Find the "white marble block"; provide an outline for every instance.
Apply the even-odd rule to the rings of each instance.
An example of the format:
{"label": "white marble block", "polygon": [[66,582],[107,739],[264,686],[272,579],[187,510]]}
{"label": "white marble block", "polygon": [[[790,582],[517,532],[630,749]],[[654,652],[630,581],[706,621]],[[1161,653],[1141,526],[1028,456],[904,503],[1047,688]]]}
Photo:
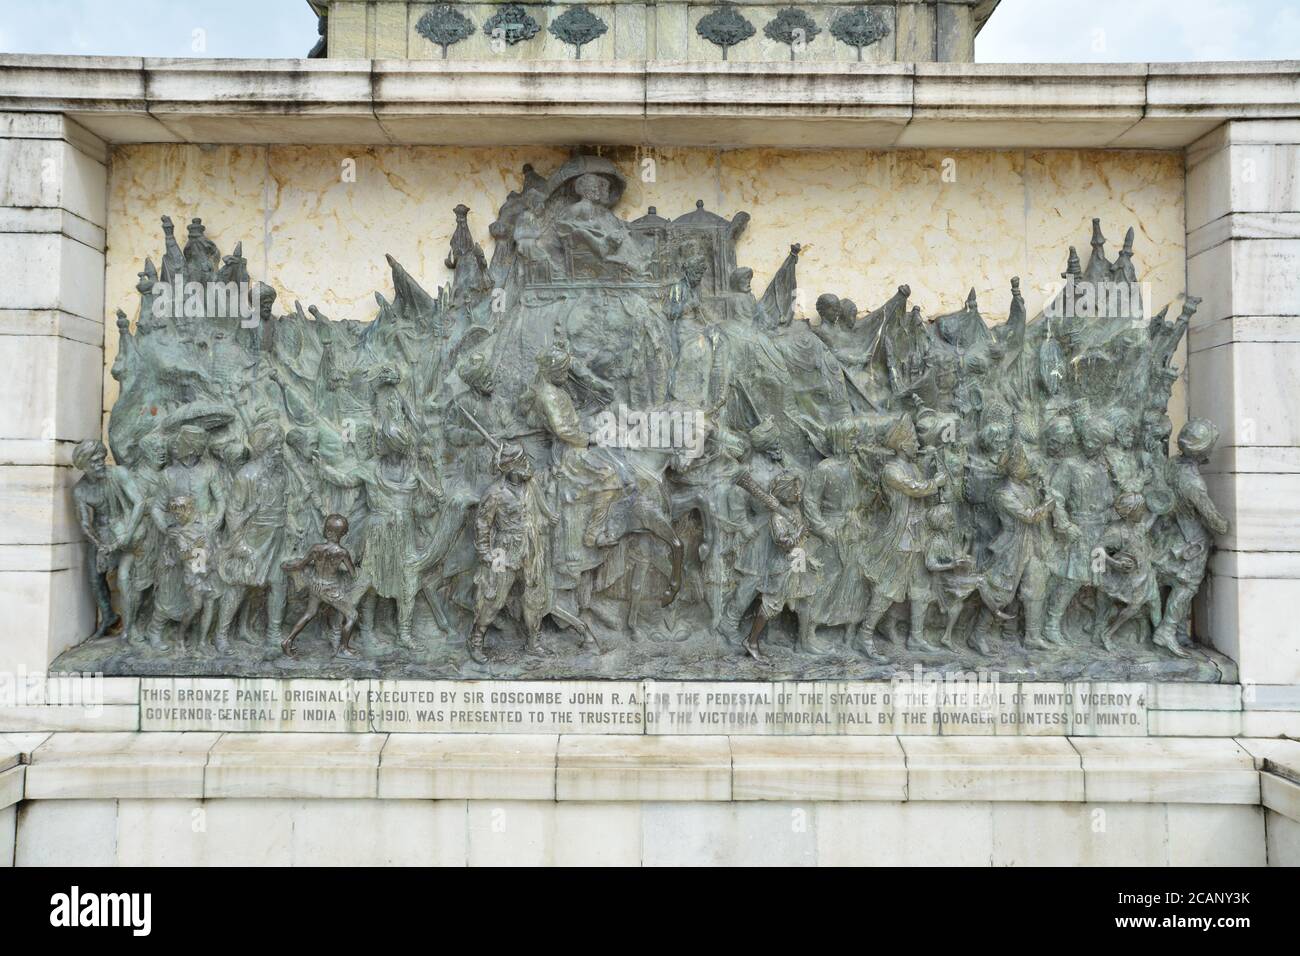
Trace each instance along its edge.
{"label": "white marble block", "polygon": [[27,799],[64,799],[139,798],[160,799],[201,798],[204,791],[204,775],[209,752],[220,737],[217,733],[58,733],[35,750],[28,768]]}
{"label": "white marble block", "polygon": [[560,800],[640,800],[645,801],[726,800],[731,798],[731,755],[728,739],[723,736],[676,737],[571,735],[560,737],[557,767],[556,798]]}
{"label": "white marble block", "polygon": [[731,741],[732,759],[732,800],[826,801],[906,800],[907,776],[903,750],[895,737],[733,737]]}
{"label": "white marble block", "polygon": [[208,798],[372,798],[376,796],[379,756],[387,736],[375,734],[283,734],[233,733],[224,735],[211,749],[205,771],[204,796]]}
{"label": "white marble block", "polygon": [[1084,799],[1084,778],[1078,754],[1067,739],[1048,737],[912,737],[899,738],[906,756],[909,800],[1000,801],[1069,801]]}
{"label": "white marble block", "polygon": [[1156,803],[1255,804],[1259,803],[1259,775],[1250,754],[1232,739],[1192,738],[1099,739],[1079,739],[1071,741],[1081,756],[1087,801]]}
{"label": "white marble block", "polygon": [[1195,318],[1187,366],[1190,412],[1219,422],[1223,436],[1206,479],[1210,493],[1233,527],[1218,544],[1239,559],[1234,564],[1271,564],[1267,574],[1218,560],[1198,603],[1196,625],[1223,652],[1237,661],[1242,681],[1279,684],[1300,683],[1300,642],[1290,614],[1300,592],[1300,573],[1286,561],[1269,560],[1294,553],[1300,522],[1295,502],[1300,489],[1300,417],[1291,398],[1300,384],[1300,161],[1300,122],[1287,119],[1228,122],[1187,149],[1188,292],[1205,298]]}
{"label": "white marble block", "polygon": [[381,799],[391,799],[554,800],[558,735],[495,734],[391,734],[380,756],[378,792]]}
{"label": "white marble block", "polygon": [[82,569],[83,556],[66,549],[82,537],[71,507],[71,470],[62,459],[62,444],[98,436],[101,425],[103,366],[102,332],[105,280],[104,227],[107,221],[107,150],[104,143],[59,113],[4,113],[0,114],[0,261],[6,264],[0,288],[0,367],[7,371],[0,386],[0,441],[7,445],[0,471],[0,546],[22,546],[24,566],[0,570],[0,612],[10,624],[10,636],[0,647],[0,671],[43,670],[61,651],[94,630],[94,615]]}

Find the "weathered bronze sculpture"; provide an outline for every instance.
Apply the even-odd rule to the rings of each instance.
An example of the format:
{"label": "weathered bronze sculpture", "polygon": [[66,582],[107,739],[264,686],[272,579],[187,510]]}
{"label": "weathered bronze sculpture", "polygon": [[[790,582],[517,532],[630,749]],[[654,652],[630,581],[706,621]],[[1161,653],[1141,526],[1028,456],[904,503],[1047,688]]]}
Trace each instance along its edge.
{"label": "weathered bronze sculpture", "polygon": [[394,291],[371,320],[329,319],[313,307],[277,314],[271,287],[251,280],[239,248],[225,258],[195,218],[182,249],[165,217],[162,271],[145,262],[135,324],[119,313],[118,397],[107,431],[115,465],[96,441],[77,447],[77,499],[99,611],[97,632],[60,664],[115,673],[860,679],[912,668],[986,668],[1026,679],[1223,679],[1232,664],[1190,640],[1187,618],[1216,534],[1227,531],[1198,474],[1218,435],[1209,421],[1188,422],[1169,460],[1171,360],[1197,305],[1190,297],[1177,321],[1146,317],[1132,261],[1132,232],[1112,263],[1098,224],[1086,267],[1071,249],[1062,293],[1031,319],[1014,278],[1008,321],[990,327],[972,291],[961,310],[925,322],[905,285],[873,312],[824,292],[811,322],[795,315],[797,244],[760,298],[735,253],[749,215],[725,219],[702,206],[672,221],[654,211],[631,222],[614,214],[625,180],[609,160],[581,154],[545,179],[528,167],[489,229],[496,244],[489,261],[460,205],[447,262],[454,279],[432,296],[391,257]]}
{"label": "weathered bronze sculpture", "polygon": [[283,571],[302,575],[303,586],[308,595],[308,604],[304,613],[285,638],[281,648],[284,654],[292,656],[294,640],[316,616],[322,606],[336,611],[341,617],[337,655],[351,659],[356,657],[350,647],[350,640],[357,620],[358,612],[350,596],[350,583],[346,578],[354,576],[356,569],[350,554],[340,542],[348,530],[348,521],[343,515],[333,514],[325,518],[323,530],[326,540],[311,546],[302,558],[283,562],[281,567]]}

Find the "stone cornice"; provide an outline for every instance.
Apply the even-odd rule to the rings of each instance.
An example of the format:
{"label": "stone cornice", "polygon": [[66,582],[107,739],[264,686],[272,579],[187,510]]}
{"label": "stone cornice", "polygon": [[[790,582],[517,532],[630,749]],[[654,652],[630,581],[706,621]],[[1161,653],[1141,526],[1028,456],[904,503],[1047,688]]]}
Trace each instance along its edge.
{"label": "stone cornice", "polygon": [[65,113],[108,142],[303,143],[474,145],[581,143],[678,146],[969,147],[1038,148],[1067,147],[1184,148],[1227,120],[1300,118],[1300,62],[1093,65],[710,63],[315,60],[158,59],[3,55],[0,59],[0,110]]}
{"label": "stone cornice", "polygon": [[1142,803],[1262,805],[1293,820],[1300,814],[1300,786],[1295,783],[1298,742],[1254,739],[1163,738],[1139,741],[1113,738],[889,737],[822,738],[806,737],[669,736],[154,733],[107,732],[30,735],[0,743],[0,809],[26,799],[441,799],[629,802],[652,801],[805,801]]}

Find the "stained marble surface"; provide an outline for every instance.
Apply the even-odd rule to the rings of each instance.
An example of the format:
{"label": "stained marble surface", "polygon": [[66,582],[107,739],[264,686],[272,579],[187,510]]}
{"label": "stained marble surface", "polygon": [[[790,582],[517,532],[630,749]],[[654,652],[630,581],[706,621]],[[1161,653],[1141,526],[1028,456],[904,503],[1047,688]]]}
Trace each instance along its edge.
{"label": "stained marble surface", "polygon": [[[927,317],[957,310],[972,286],[991,322],[1006,318],[1010,277],[1019,275],[1031,317],[1059,286],[1063,249],[1089,234],[1091,218],[1099,217],[1113,229],[1112,255],[1129,224],[1137,231],[1137,257],[1157,309],[1183,291],[1185,275],[1184,172],[1181,154],[1137,151],[938,151],[627,149],[606,150],[630,178],[618,213],[632,219],[654,204],[661,215],[676,217],[693,209],[697,198],[725,217],[746,209],[753,217],[739,245],[740,259],[755,270],[755,288],[763,289],[794,240],[805,245],[799,268],[802,315],[811,314],[817,293],[828,291],[852,298],[863,309],[877,307],[904,281]],[[199,215],[225,253],[242,239],[251,272],[279,290],[278,306],[290,310],[296,298],[336,318],[369,318],[376,312],[372,291],[390,283],[384,253],[391,253],[429,290],[450,278],[443,262],[455,223],[451,210],[460,201],[469,206],[474,235],[491,255],[487,227],[525,162],[547,175],[567,157],[563,150],[542,147],[482,148],[138,145],[117,148],[112,154],[109,193],[105,363],[114,361],[117,335],[111,313],[120,306],[134,318],[136,273],[144,255],[161,256],[160,215],[170,214],[182,236],[184,221]],[[1185,417],[1185,382],[1177,383],[1171,412],[1176,428]],[[118,384],[106,374],[104,408],[112,407]]]}

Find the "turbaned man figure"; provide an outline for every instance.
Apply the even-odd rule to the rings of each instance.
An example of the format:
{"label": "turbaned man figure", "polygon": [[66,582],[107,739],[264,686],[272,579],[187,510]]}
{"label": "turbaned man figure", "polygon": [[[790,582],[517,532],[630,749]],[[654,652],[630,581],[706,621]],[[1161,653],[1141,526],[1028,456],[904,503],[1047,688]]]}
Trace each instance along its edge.
{"label": "turbaned man figure", "polygon": [[474,526],[474,543],[480,562],[475,578],[475,613],[468,649],[475,662],[484,663],[488,660],[485,645],[486,631],[507,602],[517,582],[521,585],[523,617],[527,638],[526,649],[530,654],[543,652],[539,641],[541,622],[551,606],[551,585],[547,559],[546,531],[558,518],[533,482],[531,462],[521,445],[507,443],[499,447],[495,463],[499,476],[479,503]]}

